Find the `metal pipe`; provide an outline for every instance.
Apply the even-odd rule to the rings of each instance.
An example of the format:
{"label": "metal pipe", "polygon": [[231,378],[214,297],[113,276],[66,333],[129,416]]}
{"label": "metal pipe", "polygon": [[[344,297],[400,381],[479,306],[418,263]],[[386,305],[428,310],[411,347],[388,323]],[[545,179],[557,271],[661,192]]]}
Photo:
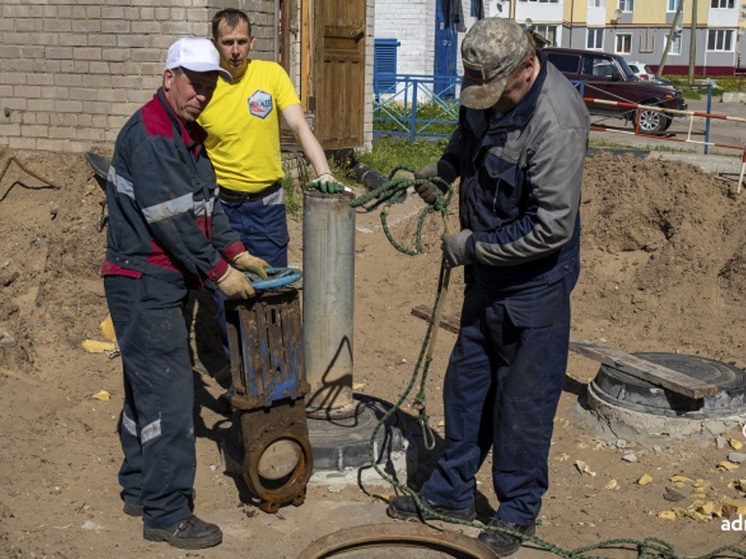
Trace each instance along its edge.
{"label": "metal pipe", "polygon": [[697,38],[697,0],[693,0],[690,31],[690,43],[688,84],[691,88],[694,84],[694,75],[696,66]]}
{"label": "metal pipe", "polygon": [[355,213],[349,202],[353,197],[352,193],[328,194],[306,189],[303,195],[303,337],[306,374],[311,390],[307,397],[306,406],[310,416],[336,415],[343,410],[352,410],[351,415],[355,415],[353,397],[353,346]]}

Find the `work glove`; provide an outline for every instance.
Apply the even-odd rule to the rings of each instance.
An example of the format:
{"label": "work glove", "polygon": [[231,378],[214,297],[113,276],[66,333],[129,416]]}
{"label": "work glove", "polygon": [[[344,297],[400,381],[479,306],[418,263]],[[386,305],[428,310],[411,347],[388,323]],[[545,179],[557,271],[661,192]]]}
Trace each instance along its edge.
{"label": "work glove", "polygon": [[313,181],[309,182],[308,187],[311,189],[317,189],[324,193],[335,194],[343,191],[345,187],[342,183],[338,182],[331,173],[323,173]]}
{"label": "work glove", "polygon": [[266,269],[271,267],[267,262],[260,258],[250,255],[248,251],[245,251],[238,254],[232,261],[233,266],[239,270],[252,273],[263,279],[267,279]]}
{"label": "work glove", "polygon": [[466,244],[469,238],[472,234],[472,230],[464,229],[458,233],[452,234],[445,233],[441,236],[443,257],[443,262],[449,268],[473,263],[471,259],[466,256]]}
{"label": "work glove", "polygon": [[[439,177],[448,183],[452,183],[458,176],[456,171],[450,164],[443,160],[439,160],[438,162],[429,164],[415,173],[415,179],[431,179],[435,177]],[[447,191],[446,186],[439,181],[437,183],[433,182],[427,182],[416,185],[415,190],[422,200],[431,205],[435,202],[439,194],[444,195]]]}
{"label": "work glove", "polygon": [[230,299],[247,299],[255,295],[255,291],[246,275],[230,265],[227,271],[217,282],[217,286],[226,297]]}

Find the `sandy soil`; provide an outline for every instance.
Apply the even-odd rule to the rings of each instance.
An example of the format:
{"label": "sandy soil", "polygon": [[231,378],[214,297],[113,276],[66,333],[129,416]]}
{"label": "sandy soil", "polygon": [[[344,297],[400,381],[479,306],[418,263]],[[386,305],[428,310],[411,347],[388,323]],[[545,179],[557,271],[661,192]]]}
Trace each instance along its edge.
{"label": "sandy soil", "polygon": [[[240,498],[236,480],[223,473],[216,442],[227,421],[212,405],[222,387],[197,370],[197,513],[225,528],[226,542],[216,549],[188,553],[142,540],[139,521],[122,514],[116,475],[121,458],[116,431],[122,400],[120,359],[86,352],[80,345],[86,338],[103,339],[98,326],[107,313],[99,271],[106,235],[99,229],[104,195],[82,156],[47,153],[17,153],[0,149],[0,170],[13,156],[32,172],[58,188],[39,188],[45,184],[11,163],[0,182],[0,403],[0,557],[26,558],[175,557],[294,557],[309,541],[259,526],[266,515]],[[746,324],[746,198],[732,194],[732,186],[688,164],[598,153],[588,160],[583,197],[583,272],[573,297],[573,340],[589,340],[628,352],[661,351],[705,356],[743,367]],[[571,353],[567,387],[561,401],[550,460],[551,486],[545,502],[538,535],[568,549],[616,538],[660,537],[672,543],[680,555],[702,555],[722,545],[743,544],[744,530],[722,531],[723,520],[703,506],[746,497],[743,467],[730,470],[717,467],[733,449],[712,437],[697,441],[677,437],[656,445],[604,436],[576,421],[574,410],[598,368],[597,363]],[[432,304],[438,279],[440,222],[434,217],[425,225],[422,254],[412,257],[396,252],[376,226],[378,215],[360,214],[356,238],[355,351],[355,390],[394,403],[408,384],[427,324],[409,313],[412,306]],[[427,403],[432,425],[442,432],[440,383],[454,335],[441,329],[430,371]],[[302,510],[309,515],[336,501],[372,502],[375,498],[354,486],[335,492],[312,486]],[[393,232],[403,239],[412,239],[416,199],[392,209]],[[480,513],[485,516],[495,504],[487,467],[480,475]],[[461,277],[454,274],[445,314],[458,316]],[[293,221],[291,262],[301,262],[301,226]],[[723,437],[745,442],[739,425]],[[335,513],[326,513],[329,533],[335,530]],[[661,512],[679,510],[675,521],[659,517]],[[93,398],[102,389],[112,394],[109,401]],[[644,473],[653,479],[648,485],[637,483]],[[587,464],[586,474],[579,471],[577,460]],[[432,463],[433,455],[423,455],[422,464]],[[673,489],[682,499],[670,501]]]}

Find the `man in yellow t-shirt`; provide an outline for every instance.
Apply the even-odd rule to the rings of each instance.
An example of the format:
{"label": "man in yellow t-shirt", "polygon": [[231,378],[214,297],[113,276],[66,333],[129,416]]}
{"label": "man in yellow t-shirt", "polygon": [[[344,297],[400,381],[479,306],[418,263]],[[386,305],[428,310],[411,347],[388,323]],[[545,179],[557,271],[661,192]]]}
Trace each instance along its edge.
{"label": "man in yellow t-shirt", "polygon": [[222,205],[232,228],[237,231],[249,253],[264,260],[273,267],[286,267],[288,238],[284,192],[280,184],[283,176],[280,146],[280,114],[296,136],[319,178],[310,185],[326,192],[337,192],[343,188],[333,177],[323,150],[307,123],[299,99],[287,74],[276,62],[248,59],[255,43],[249,18],[242,10],[225,9],[218,12],[212,19],[213,42],[220,54],[222,67],[232,74],[233,82],[220,79],[210,104],[199,118],[199,124],[209,133],[205,145],[216,172]]}
{"label": "man in yellow t-shirt", "polygon": [[[220,65],[233,76],[231,83],[220,77],[208,109],[203,111],[198,121],[208,134],[205,146],[214,168],[220,190],[220,201],[232,229],[236,231],[249,253],[275,268],[287,267],[287,249],[289,241],[284,192],[280,182],[283,176],[280,140],[280,115],[295,135],[318,177],[308,186],[330,193],[340,192],[344,187],[332,175],[324,151],[309,127],[290,78],[281,66],[275,62],[249,59],[254,43],[249,17],[242,11],[230,8],[217,12],[212,20],[212,40],[220,55]],[[224,297],[216,291],[216,313],[226,357],[230,359],[227,338]]]}

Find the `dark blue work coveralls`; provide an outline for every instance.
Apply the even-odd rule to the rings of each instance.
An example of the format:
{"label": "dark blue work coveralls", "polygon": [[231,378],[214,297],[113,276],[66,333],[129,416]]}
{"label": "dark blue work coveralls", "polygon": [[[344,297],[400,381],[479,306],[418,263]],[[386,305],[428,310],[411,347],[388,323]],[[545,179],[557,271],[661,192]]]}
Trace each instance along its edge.
{"label": "dark blue work coveralls", "polygon": [[431,502],[456,508],[474,507],[477,472],[491,449],[493,486],[500,502],[496,517],[524,526],[536,521],[548,483],[548,458],[554,417],[566,374],[570,324],[570,295],[579,275],[580,224],[578,211],[589,120],[581,99],[563,76],[543,58],[541,71],[534,85],[517,106],[505,114],[461,108],[460,123],[442,158],[460,174],[459,199],[461,229],[473,231],[466,244],[465,291],[459,333],[444,380],[445,452],[420,494]]}
{"label": "dark blue work coveralls", "polygon": [[120,434],[124,458],[119,474],[124,501],[143,505],[145,526],[153,528],[167,526],[189,517],[196,467],[193,415],[194,400],[193,375],[184,311],[189,287],[201,287],[208,281],[215,282],[228,271],[228,263],[245,249],[231,228],[219,202],[214,172],[202,144],[206,133],[197,124],[185,125],[175,116],[161,92],[132,116],[119,134],[107,183],[107,202],[109,210],[106,257],[102,269],[106,296],[123,362],[125,399]]}

